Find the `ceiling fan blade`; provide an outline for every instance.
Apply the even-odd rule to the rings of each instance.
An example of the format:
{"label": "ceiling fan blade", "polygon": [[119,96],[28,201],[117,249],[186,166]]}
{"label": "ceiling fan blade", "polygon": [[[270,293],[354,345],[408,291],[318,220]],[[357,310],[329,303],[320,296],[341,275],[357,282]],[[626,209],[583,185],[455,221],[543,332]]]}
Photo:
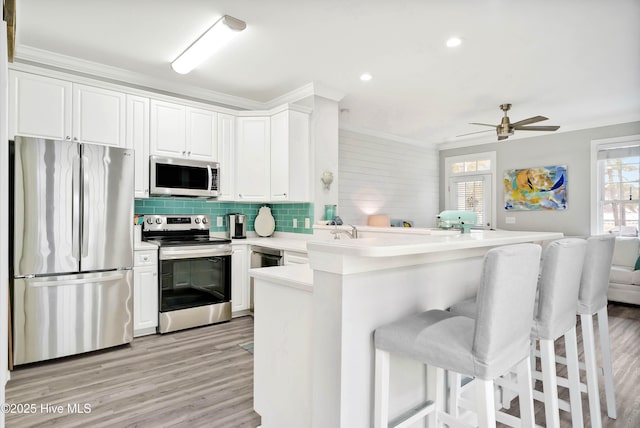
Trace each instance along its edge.
{"label": "ceiling fan blade", "polygon": [[554,131],[558,130],[561,126],[527,126],[525,127],[522,126],[518,127],[513,128],[517,130],[534,131]]}
{"label": "ceiling fan blade", "polygon": [[507,136],[499,136],[497,137],[498,141],[507,139],[509,137]]}
{"label": "ceiling fan blade", "polygon": [[541,121],[548,120],[548,118],[543,116],[534,116],[536,117],[531,117],[514,123],[511,125],[515,127],[518,126],[527,125],[533,123],[539,122]]}
{"label": "ceiling fan blade", "polygon": [[489,126],[494,128],[497,126],[493,124],[479,123],[469,123],[473,125]]}
{"label": "ceiling fan blade", "polygon": [[493,130],[483,130],[485,131],[480,131],[468,133],[463,134],[459,135],[456,135],[456,137],[460,137],[474,134],[490,132]]}

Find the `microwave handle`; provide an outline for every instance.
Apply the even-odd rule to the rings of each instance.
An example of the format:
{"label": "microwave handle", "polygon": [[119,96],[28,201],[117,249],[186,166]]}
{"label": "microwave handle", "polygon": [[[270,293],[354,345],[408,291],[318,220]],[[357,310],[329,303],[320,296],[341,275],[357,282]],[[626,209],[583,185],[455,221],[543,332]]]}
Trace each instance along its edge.
{"label": "microwave handle", "polygon": [[212,184],[212,170],[210,165],[207,165],[208,178],[207,189],[209,191],[211,190]]}

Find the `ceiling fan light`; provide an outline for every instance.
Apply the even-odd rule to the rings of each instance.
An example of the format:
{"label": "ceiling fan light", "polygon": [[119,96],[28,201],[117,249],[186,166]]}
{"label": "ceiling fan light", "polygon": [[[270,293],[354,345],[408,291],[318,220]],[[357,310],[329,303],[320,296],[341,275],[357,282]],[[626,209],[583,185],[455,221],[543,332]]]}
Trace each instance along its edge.
{"label": "ceiling fan light", "polygon": [[225,15],[217,21],[203,34],[195,41],[181,54],[171,63],[172,70],[180,74],[187,74],[225,45],[238,34],[246,28],[245,22],[227,15]]}

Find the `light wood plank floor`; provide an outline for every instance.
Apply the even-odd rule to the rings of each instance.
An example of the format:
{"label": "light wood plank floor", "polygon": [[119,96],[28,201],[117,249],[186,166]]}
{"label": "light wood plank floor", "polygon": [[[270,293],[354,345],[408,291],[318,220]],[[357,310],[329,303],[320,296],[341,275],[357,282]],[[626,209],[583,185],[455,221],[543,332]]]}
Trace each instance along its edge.
{"label": "light wood plank floor", "polygon": [[[599,388],[601,407],[603,418],[603,427],[608,428],[618,427],[623,428],[640,428],[640,307],[637,306],[609,303],[608,307],[609,319],[609,328],[611,340],[618,416],[616,420],[611,419],[606,416],[606,409],[603,380],[600,376]],[[583,419],[586,427],[591,427],[587,394],[582,394]],[[535,401],[536,423],[541,426],[545,425],[544,407],[542,403]],[[568,412],[560,411],[561,427],[572,427],[571,416]],[[583,361],[583,347],[581,337],[580,323],[578,321],[578,348],[579,358]],[[556,353],[564,355],[564,342],[560,338],[556,343]],[[509,414],[519,415],[518,399],[514,399]],[[558,375],[566,377],[566,366],[556,365]],[[568,389],[560,388],[559,394],[562,399],[568,400]],[[596,331],[596,342],[598,342],[596,318],[594,316],[594,327]],[[541,382],[537,382],[536,388],[542,392]],[[581,370],[581,380],[585,382],[585,373]],[[597,351],[599,357],[600,353],[598,346]],[[538,361],[538,370],[540,365]]]}
{"label": "light wood plank floor", "polygon": [[[253,341],[253,318],[243,317],[226,323],[169,334],[136,338],[130,346],[16,368],[7,387],[7,402],[12,403],[36,403],[39,412],[31,415],[7,415],[7,428],[40,427],[213,427],[252,428],[260,425],[260,418],[253,410],[253,356],[237,345]],[[618,403],[618,420],[604,419],[604,427],[640,427],[640,307],[609,304],[609,317]],[[39,406],[46,403],[63,405],[66,413],[59,415],[42,413]],[[68,414],[66,406],[71,403],[89,404],[92,412],[83,414]],[[544,426],[544,407],[536,402],[536,422]],[[570,414],[561,412],[562,427],[571,427]],[[583,403],[586,427],[590,427],[586,394]],[[517,399],[513,401],[511,413],[517,414]]]}
{"label": "light wood plank floor", "polygon": [[[12,373],[6,393],[8,403],[34,403],[38,406],[36,414],[6,415],[7,428],[39,427],[229,427],[256,428],[260,423],[260,417],[253,410],[253,356],[238,345],[253,341],[253,318],[241,317],[230,322],[167,334],[135,338],[132,345],[53,361],[18,367]],[[67,412],[68,403],[90,404],[91,413],[75,414]],[[41,411],[41,404],[64,405],[64,414],[48,414]]]}

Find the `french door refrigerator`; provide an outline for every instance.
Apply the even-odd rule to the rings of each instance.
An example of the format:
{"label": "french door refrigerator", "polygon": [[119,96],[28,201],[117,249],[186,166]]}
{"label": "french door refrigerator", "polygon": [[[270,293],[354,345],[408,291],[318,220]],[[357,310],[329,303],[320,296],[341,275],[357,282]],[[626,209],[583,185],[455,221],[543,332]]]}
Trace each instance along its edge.
{"label": "french door refrigerator", "polygon": [[14,365],[24,364],[101,349],[130,342],[133,334],[132,303],[134,156],[133,150],[112,147],[16,136],[12,149],[13,280],[12,291]]}

